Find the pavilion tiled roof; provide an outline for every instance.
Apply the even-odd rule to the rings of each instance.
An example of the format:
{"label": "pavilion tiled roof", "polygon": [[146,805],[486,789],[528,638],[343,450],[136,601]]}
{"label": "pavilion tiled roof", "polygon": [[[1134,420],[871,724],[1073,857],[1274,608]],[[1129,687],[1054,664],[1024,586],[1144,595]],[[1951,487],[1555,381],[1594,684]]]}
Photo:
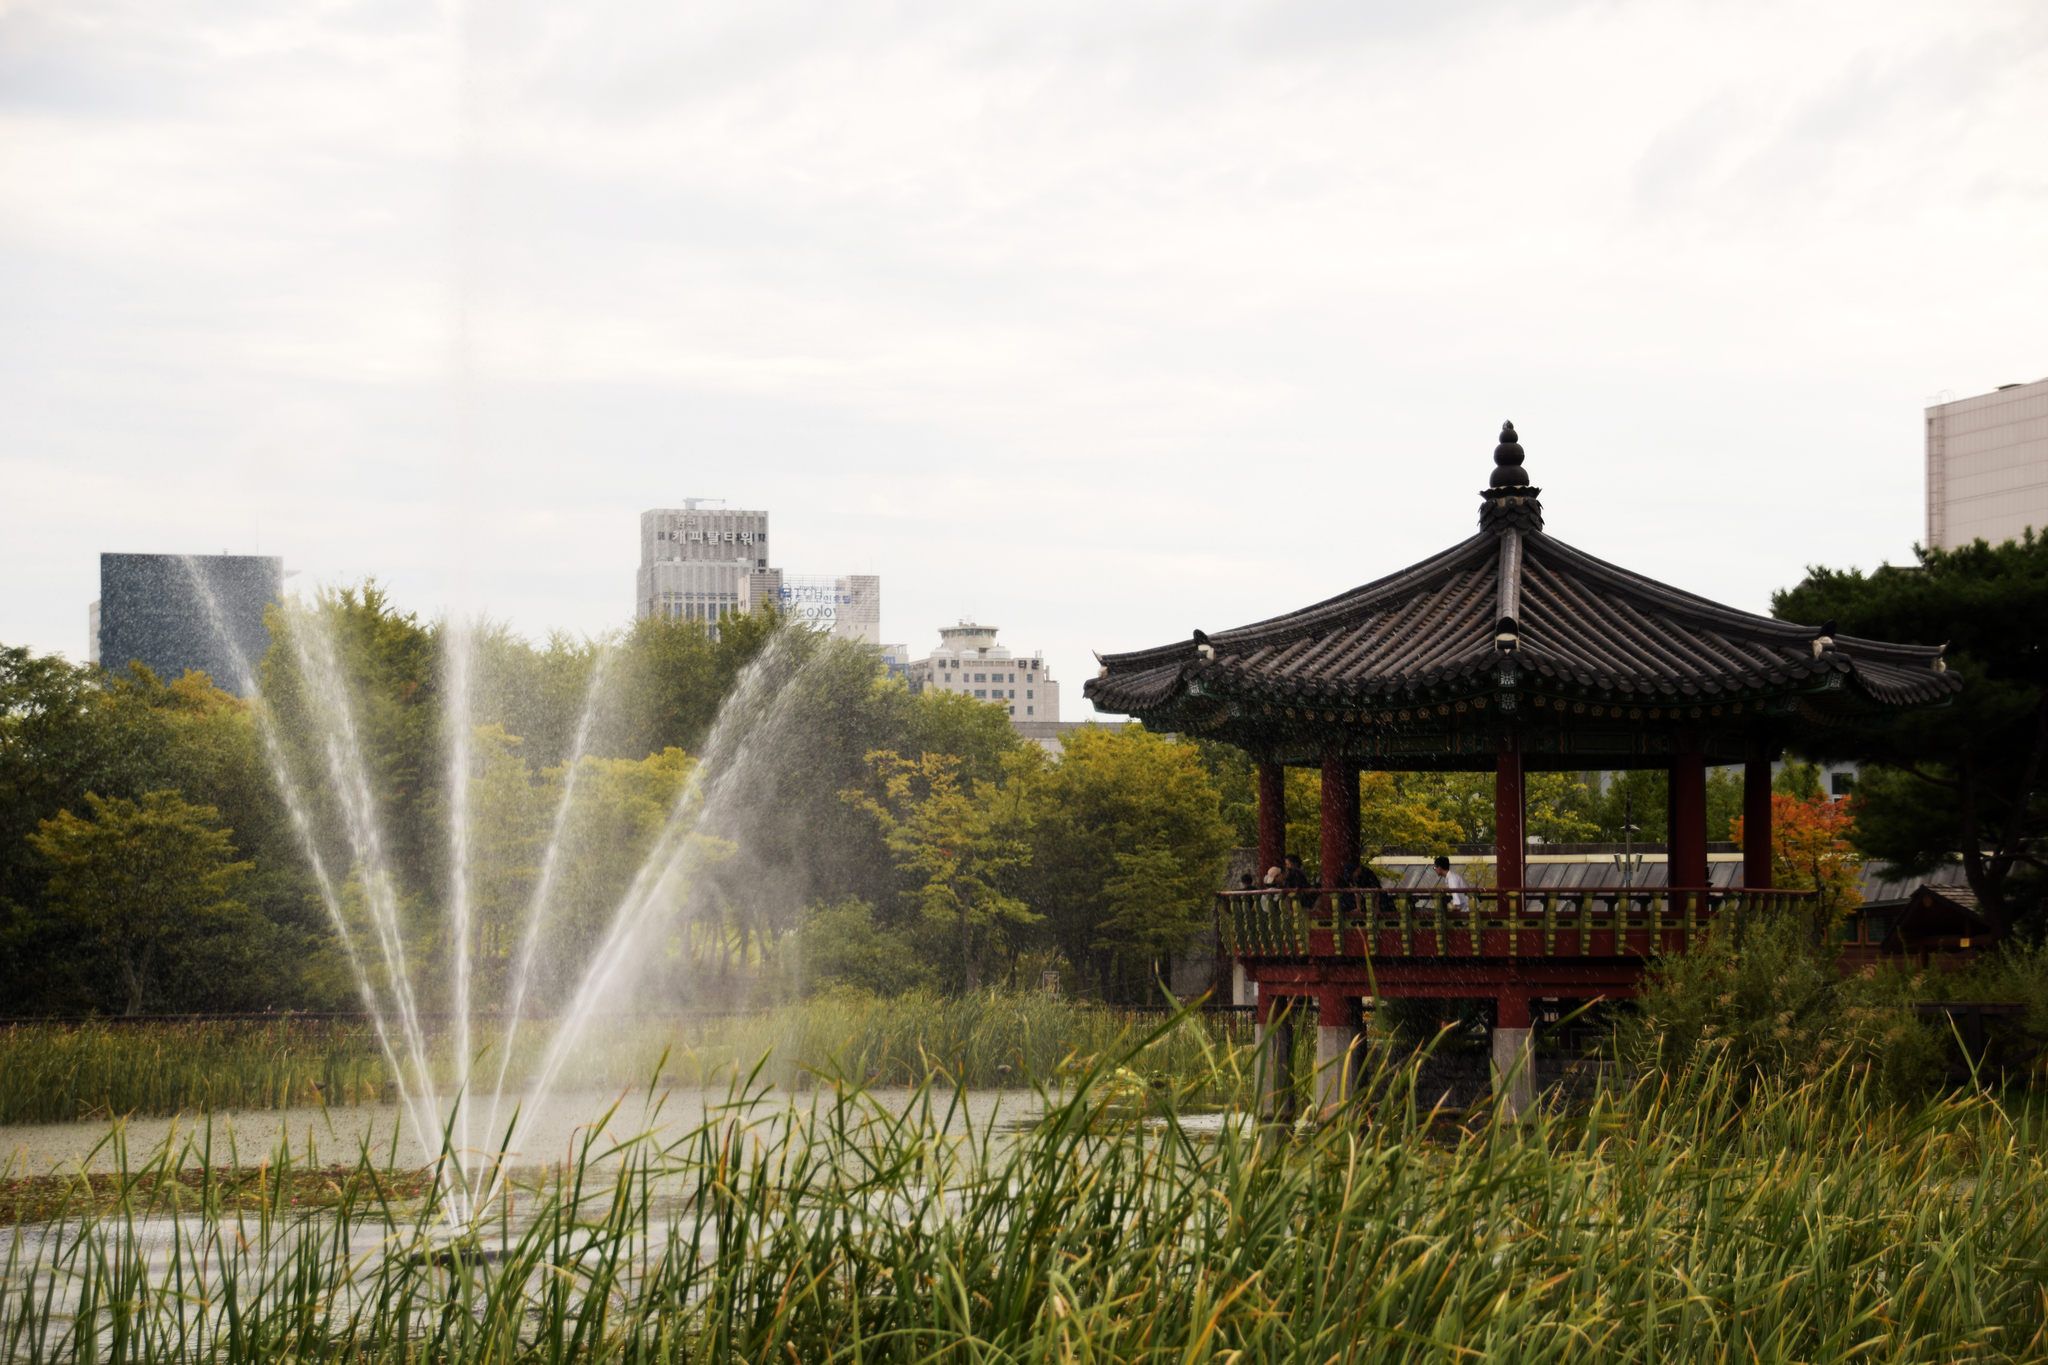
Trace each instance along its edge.
{"label": "pavilion tiled roof", "polygon": [[1102,656],[1103,671],[1083,692],[1102,711],[1144,715],[1170,706],[1191,689],[1341,704],[1421,689],[1490,687],[1504,667],[1652,704],[1826,686],[1833,709],[1888,709],[1940,702],[1958,690],[1962,679],[1944,669],[1939,646],[1902,645],[1835,635],[1832,628],[1781,621],[1727,607],[1596,558],[1542,531],[1541,506],[1520,469],[1521,452],[1511,425],[1504,429],[1495,484],[1485,492],[1480,533],[1430,559],[1317,604],[1260,622],[1142,651]]}

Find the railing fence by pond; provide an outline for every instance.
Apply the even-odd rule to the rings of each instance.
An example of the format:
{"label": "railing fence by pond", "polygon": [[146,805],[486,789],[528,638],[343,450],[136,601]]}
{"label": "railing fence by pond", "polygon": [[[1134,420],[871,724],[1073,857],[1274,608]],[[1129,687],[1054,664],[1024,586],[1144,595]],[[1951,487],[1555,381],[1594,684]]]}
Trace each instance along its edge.
{"label": "railing fence by pond", "polygon": [[1687,950],[1719,925],[1762,910],[1815,902],[1812,891],[1647,887],[1574,887],[1520,891],[1480,888],[1229,891],[1218,893],[1215,913],[1220,952],[1250,958],[1293,957],[1391,958],[1402,957],[1646,957]]}

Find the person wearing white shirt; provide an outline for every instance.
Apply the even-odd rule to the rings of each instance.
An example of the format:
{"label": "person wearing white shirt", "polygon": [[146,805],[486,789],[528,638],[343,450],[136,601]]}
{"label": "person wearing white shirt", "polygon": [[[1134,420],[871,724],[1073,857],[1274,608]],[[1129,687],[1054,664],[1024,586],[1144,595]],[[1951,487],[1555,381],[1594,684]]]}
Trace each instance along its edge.
{"label": "person wearing white shirt", "polygon": [[1469,908],[1467,896],[1461,892],[1470,885],[1459,872],[1453,870],[1450,860],[1447,856],[1439,855],[1434,860],[1435,885],[1432,889],[1453,891],[1450,900],[1450,908],[1455,913],[1467,913]]}

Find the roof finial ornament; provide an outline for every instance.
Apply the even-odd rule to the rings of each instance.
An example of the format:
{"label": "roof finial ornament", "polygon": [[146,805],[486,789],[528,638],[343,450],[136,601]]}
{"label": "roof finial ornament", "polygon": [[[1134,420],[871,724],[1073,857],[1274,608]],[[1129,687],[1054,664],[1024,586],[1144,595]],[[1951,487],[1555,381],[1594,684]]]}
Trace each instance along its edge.
{"label": "roof finial ornament", "polygon": [[1522,466],[1525,452],[1519,442],[1513,423],[1508,421],[1502,424],[1499,443],[1494,452],[1495,467],[1489,483],[1494,489],[1509,486],[1525,486],[1530,482]]}
{"label": "roof finial ornament", "polygon": [[1495,465],[1488,488],[1482,491],[1481,527],[1501,534],[1510,529],[1525,532],[1542,531],[1542,508],[1537,498],[1541,490],[1531,485],[1523,467],[1524,451],[1511,420],[1503,423],[1494,455]]}

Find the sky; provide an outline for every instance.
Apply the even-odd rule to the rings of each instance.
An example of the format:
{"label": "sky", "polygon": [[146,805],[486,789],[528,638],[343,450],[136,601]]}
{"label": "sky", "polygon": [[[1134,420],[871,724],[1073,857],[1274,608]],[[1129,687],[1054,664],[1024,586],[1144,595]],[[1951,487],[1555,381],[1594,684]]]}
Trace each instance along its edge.
{"label": "sky", "polygon": [[924,656],[941,626],[971,616],[1048,659],[1075,720],[1093,657],[1254,622],[1395,571],[1472,533],[1500,422],[1515,421],[1554,536],[1677,586],[1759,612],[1809,566],[1905,560],[1924,531],[1922,406],[2048,375],[2048,8],[2036,3],[1367,3],[1357,1],[638,4],[635,0],[0,0],[0,643],[83,658],[101,551],[278,553],[301,589],[377,577],[411,611],[481,611],[530,637],[615,631],[632,619],[638,513],[698,496],[771,511],[773,562],[791,573],[882,575],[884,637]]}

